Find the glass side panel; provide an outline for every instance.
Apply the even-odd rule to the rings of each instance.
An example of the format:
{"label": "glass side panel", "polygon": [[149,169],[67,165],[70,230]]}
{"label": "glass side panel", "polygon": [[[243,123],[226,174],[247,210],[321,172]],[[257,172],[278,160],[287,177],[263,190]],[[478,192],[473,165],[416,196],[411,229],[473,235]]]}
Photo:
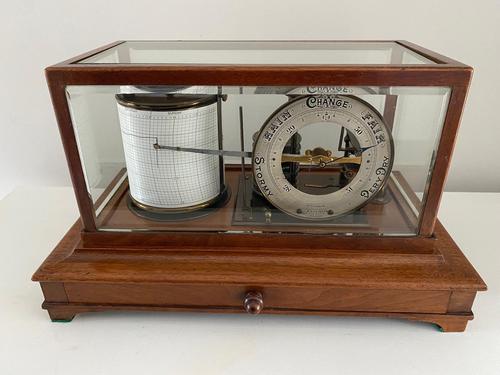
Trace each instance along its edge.
{"label": "glass side panel", "polygon": [[205,42],[145,41],[130,41],[121,44],[78,62],[83,64],[88,63],[97,64],[101,63],[112,64],[231,64],[286,65],[319,64],[331,65],[338,64],[359,64],[363,65],[384,64],[434,64],[436,63],[395,42],[309,42],[263,41],[234,42],[218,41]]}
{"label": "glass side panel", "polygon": [[450,89],[445,87],[255,87],[175,86],[67,86],[67,96],[89,192],[95,204],[98,229],[108,231],[200,231],[261,233],[266,232],[344,235],[412,236],[418,233],[420,217],[448,104]]}

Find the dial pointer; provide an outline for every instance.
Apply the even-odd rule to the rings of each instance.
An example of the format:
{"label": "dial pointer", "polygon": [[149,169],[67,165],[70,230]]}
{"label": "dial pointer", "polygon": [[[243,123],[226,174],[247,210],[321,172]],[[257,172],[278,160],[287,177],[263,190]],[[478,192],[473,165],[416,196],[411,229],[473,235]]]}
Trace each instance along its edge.
{"label": "dial pointer", "polygon": [[363,147],[361,148],[359,153],[357,154],[361,154],[368,150],[377,146],[379,145],[377,144],[375,145],[370,146],[366,147]]}

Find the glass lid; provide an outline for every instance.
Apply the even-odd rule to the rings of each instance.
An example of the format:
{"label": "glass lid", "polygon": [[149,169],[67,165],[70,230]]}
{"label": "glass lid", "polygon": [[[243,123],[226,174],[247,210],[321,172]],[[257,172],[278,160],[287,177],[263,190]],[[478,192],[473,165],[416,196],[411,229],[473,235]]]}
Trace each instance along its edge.
{"label": "glass lid", "polygon": [[337,65],[349,64],[362,65],[436,64],[436,63],[396,42],[388,41],[380,42],[348,41],[159,41],[127,41],[77,62],[81,64],[176,64],[245,65]]}

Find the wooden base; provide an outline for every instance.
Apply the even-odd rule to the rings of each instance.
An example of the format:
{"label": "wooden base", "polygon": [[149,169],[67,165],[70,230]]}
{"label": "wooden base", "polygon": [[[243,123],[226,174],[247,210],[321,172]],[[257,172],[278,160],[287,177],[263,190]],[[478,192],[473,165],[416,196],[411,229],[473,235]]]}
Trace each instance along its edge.
{"label": "wooden base", "polygon": [[210,233],[185,234],[151,233],[83,233],[79,221],[71,229],[34,275],[32,280],[40,282],[45,298],[43,305],[53,321],[70,321],[76,314],[113,310],[190,311],[221,313],[245,313],[244,300],[248,292],[257,292],[263,295],[263,314],[297,314],[382,317],[415,320],[437,324],[445,332],[461,332],[473,317],[471,310],[476,292],[487,289],[485,284],[441,225],[437,224],[435,237],[389,238],[359,238],[312,236],[308,237],[288,235],[238,235]]}
{"label": "wooden base", "polygon": [[[48,311],[50,317],[53,322],[71,322],[76,315],[82,313],[112,311],[153,311],[176,312],[191,312],[214,313],[242,313],[245,311],[241,308],[200,308],[173,306],[143,305],[121,305],[57,303],[43,302],[42,307]],[[419,313],[415,314],[407,313],[360,312],[317,310],[286,310],[269,308],[265,310],[265,314],[312,315],[337,316],[372,317],[402,319],[432,323],[438,326],[441,331],[446,332],[463,332],[467,325],[468,321],[473,319],[473,314],[431,314]]]}

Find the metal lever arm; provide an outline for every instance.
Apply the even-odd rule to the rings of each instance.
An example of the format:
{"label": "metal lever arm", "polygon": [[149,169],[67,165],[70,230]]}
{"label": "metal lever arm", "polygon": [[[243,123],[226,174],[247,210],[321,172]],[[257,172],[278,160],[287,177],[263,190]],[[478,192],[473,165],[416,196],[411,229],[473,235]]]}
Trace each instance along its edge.
{"label": "metal lever arm", "polygon": [[[329,164],[361,164],[361,156],[353,157],[334,157],[330,155],[323,154],[317,155],[306,151],[306,155],[288,154],[282,154],[281,159],[282,162],[292,162],[312,164],[316,164],[322,166]],[[158,150],[166,150],[204,154],[222,156],[245,157],[252,158],[252,152],[232,151],[222,150],[202,149],[160,145],[156,143],[152,146]]]}

